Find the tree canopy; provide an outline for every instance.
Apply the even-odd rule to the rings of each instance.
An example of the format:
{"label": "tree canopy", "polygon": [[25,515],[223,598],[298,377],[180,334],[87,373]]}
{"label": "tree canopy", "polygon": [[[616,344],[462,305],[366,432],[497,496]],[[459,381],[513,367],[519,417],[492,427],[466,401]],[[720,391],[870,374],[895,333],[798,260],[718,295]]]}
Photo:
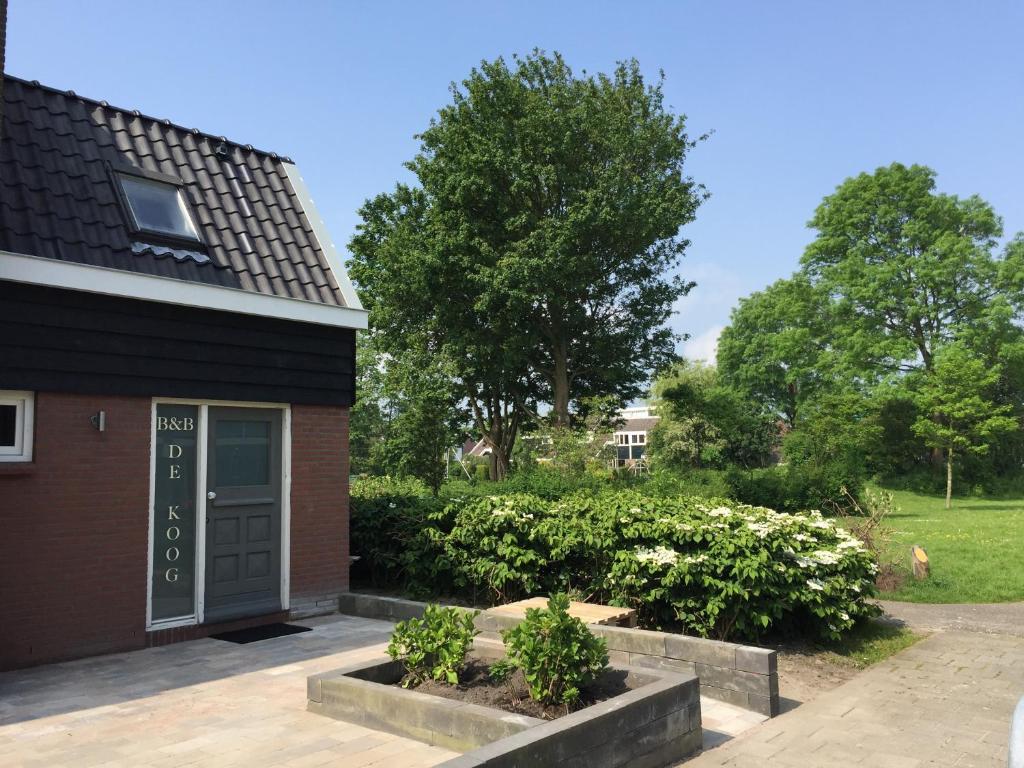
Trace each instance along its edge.
{"label": "tree canopy", "polygon": [[1008,249],[1001,260],[994,255],[996,240],[1002,233],[1002,222],[990,205],[975,195],[965,199],[935,191],[935,172],[926,166],[893,164],[846,180],[821,203],[808,225],[819,232],[802,259],[803,273],[834,300],[829,333],[853,370],[886,372],[931,369],[937,347],[964,334],[995,326],[1021,310],[1022,296],[1018,284],[1023,265],[1021,249]]}
{"label": "tree canopy", "polygon": [[[1002,222],[990,205],[977,196],[962,198],[936,191],[935,171],[923,166],[894,164],[848,179],[822,201],[808,225],[817,233],[794,275],[742,300],[720,340],[718,362],[723,381],[784,417],[794,432],[783,441],[786,459],[806,462],[867,463],[883,474],[927,468],[929,447],[947,451],[947,475],[953,473],[950,452],[966,460],[994,440],[1004,440],[1009,450],[998,452],[997,460],[1018,472],[1024,459],[1024,445],[1016,430],[995,429],[1011,414],[1024,416],[1024,336],[1021,329],[1024,297],[1024,236],[1018,235],[999,253]],[[976,414],[978,451],[953,440],[950,411],[954,401]],[[990,390],[981,408],[966,381],[983,369]],[[971,432],[961,414],[961,438]],[[998,420],[989,424],[982,417],[985,412]],[[944,354],[946,362],[940,372],[937,360]]]}
{"label": "tree canopy", "polygon": [[421,150],[407,165],[418,181],[372,199],[360,209],[362,221],[349,247],[353,255],[351,273],[386,347],[397,354],[414,346],[445,358],[477,428],[495,455],[495,476],[502,476],[519,430],[537,415],[538,403],[549,403],[554,425],[569,426],[574,406],[591,397],[613,395],[622,403],[640,395],[652,371],[673,359],[676,338],[666,325],[673,303],[693,285],[671,273],[688,246],[679,229],[692,220],[706,192],[685,174],[683,164],[695,142],[687,136],[684,118],[665,107],[661,81],[647,84],[635,60],[620,63],[611,75],[575,75],[562,57],[536,51],[522,60],[484,62],[451,90],[452,98],[420,136]]}

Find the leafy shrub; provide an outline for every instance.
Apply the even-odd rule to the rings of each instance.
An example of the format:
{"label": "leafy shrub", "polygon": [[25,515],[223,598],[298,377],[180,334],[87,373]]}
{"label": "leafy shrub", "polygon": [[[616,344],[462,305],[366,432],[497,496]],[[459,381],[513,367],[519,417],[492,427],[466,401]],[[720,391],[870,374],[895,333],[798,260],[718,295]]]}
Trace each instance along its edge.
{"label": "leafy shrub", "polygon": [[400,622],[396,625],[387,650],[392,659],[401,661],[406,671],[402,683],[403,687],[416,686],[428,679],[446,682],[453,685],[458,684],[458,673],[462,666],[473,639],[478,632],[474,627],[474,618],[478,613],[449,607],[443,608],[436,605],[427,605],[422,618]]}
{"label": "leafy shrub", "polygon": [[732,489],[723,470],[693,469],[684,472],[656,469],[631,485],[649,496],[665,497],[682,496],[691,496],[707,498],[719,498],[732,496]]}
{"label": "leafy shrub", "polygon": [[[471,500],[455,512],[451,530],[444,540],[444,550],[451,567],[455,586],[468,592],[474,602],[481,597],[491,601],[506,602],[536,593],[542,588],[542,575],[548,565],[545,548],[535,543],[536,522],[547,510],[545,503],[535,496],[519,494],[506,496],[492,496]],[[460,503],[453,500],[452,510]]]}
{"label": "leafy shrub", "polygon": [[546,609],[527,609],[525,620],[513,628],[503,631],[502,635],[506,648],[507,659],[492,668],[492,675],[501,678],[517,667],[523,671],[531,698],[545,705],[571,704],[578,700],[581,688],[591,682],[607,668],[608,654],[605,640],[594,636],[582,621],[568,614],[570,600],[566,594],[550,596]]}
{"label": "leafy shrub", "polygon": [[864,484],[864,478],[857,468],[852,468],[839,463],[832,463],[823,466],[810,464],[802,465],[793,464],[763,469],[747,470],[731,469],[725,477],[732,491],[727,495],[744,503],[789,512],[823,509],[833,512],[851,512],[849,491],[854,501],[858,499]]}
{"label": "leafy shrub", "polygon": [[428,555],[433,549],[432,529],[436,527],[443,510],[441,502],[434,498],[425,484],[412,478],[364,477],[354,481],[350,488],[351,532],[351,553],[361,557],[354,576],[364,575],[377,585],[400,583],[411,585],[439,582],[442,576],[435,558]]}
{"label": "leafy shrub", "polygon": [[[394,562],[409,592],[460,596],[472,602],[501,602],[539,594],[576,593],[588,600],[636,607],[645,627],[680,630],[721,639],[756,639],[770,632],[793,631],[833,639],[873,610],[865,599],[874,593],[875,558],[856,538],[817,513],[793,514],[720,500],[678,496],[653,496],[638,490],[606,489],[596,492],[579,492],[551,501],[529,494],[449,497],[444,508],[426,512],[414,496],[383,504],[387,530],[373,538],[387,562]],[[404,512],[410,519],[395,522]]]}

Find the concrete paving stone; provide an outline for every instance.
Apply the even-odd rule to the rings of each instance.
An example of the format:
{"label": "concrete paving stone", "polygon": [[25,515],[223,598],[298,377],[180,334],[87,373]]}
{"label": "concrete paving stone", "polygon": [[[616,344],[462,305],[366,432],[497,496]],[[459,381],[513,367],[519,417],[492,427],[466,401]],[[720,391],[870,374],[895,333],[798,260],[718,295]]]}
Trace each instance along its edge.
{"label": "concrete paving stone", "polygon": [[313,765],[323,755],[325,765],[348,765],[347,757],[387,748],[388,760],[422,768],[435,765],[453,756],[449,751],[306,713],[306,676],[373,657],[383,651],[393,626],[390,622],[335,616],[301,623],[315,628],[310,632],[244,646],[206,639],[93,659],[86,659],[0,674],[0,765],[48,768],[118,766],[125,768],[189,768],[193,766],[286,766],[301,761]]}
{"label": "concrete paving stone", "polygon": [[1009,721],[1013,708],[1024,689],[1024,637],[950,631],[936,634],[818,698],[718,746],[686,764],[688,768],[723,766],[762,768],[766,762],[774,768],[826,768],[831,765],[859,765],[891,768],[990,766],[1005,768]]}

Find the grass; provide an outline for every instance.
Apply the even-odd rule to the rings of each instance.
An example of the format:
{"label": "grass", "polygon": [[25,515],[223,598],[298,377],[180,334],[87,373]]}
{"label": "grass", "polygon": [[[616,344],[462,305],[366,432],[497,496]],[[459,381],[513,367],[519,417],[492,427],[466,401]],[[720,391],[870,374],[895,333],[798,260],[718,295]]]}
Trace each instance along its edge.
{"label": "grass", "polygon": [[858,669],[864,669],[887,658],[912,645],[925,636],[905,628],[877,620],[867,620],[859,623],[839,641],[835,641],[821,646],[825,660],[836,665]]}
{"label": "grass", "polygon": [[[924,603],[976,603],[1017,601],[1024,600],[1024,560],[1020,549],[1024,543],[1024,499],[954,498],[952,510],[944,510],[944,497],[897,491],[893,494],[899,511],[887,517],[883,525],[891,531],[883,547],[882,561],[892,563],[904,581],[892,591],[880,595],[884,599]],[[931,575],[926,581],[913,581],[910,568],[910,547],[915,544],[922,546],[930,557]]]}

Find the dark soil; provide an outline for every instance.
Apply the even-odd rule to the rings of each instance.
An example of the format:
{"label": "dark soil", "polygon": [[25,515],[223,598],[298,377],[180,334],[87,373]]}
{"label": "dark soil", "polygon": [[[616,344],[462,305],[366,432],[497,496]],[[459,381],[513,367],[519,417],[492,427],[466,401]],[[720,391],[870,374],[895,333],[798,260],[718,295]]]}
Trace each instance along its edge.
{"label": "dark soil", "polygon": [[628,691],[624,672],[609,669],[598,680],[582,689],[580,699],[570,707],[565,705],[544,706],[530,698],[522,670],[516,670],[508,680],[497,684],[488,677],[490,662],[479,659],[469,659],[459,674],[459,684],[455,686],[435,681],[427,681],[416,687],[417,691],[441,697],[503,710],[513,713],[544,719],[555,719],[591,705],[614,697]]}

